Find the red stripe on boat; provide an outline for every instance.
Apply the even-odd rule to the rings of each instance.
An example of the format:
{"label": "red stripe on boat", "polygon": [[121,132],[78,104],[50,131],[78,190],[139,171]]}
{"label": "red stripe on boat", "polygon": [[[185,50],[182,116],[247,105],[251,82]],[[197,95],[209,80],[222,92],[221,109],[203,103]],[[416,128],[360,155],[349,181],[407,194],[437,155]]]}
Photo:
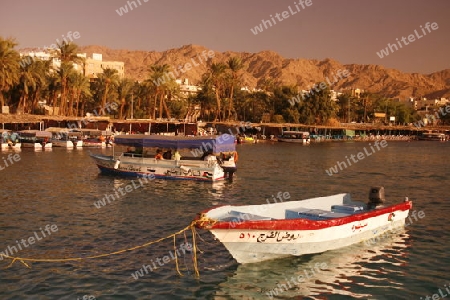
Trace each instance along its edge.
{"label": "red stripe on boat", "polygon": [[[350,216],[327,220],[292,219],[259,220],[250,221],[242,220],[239,222],[218,222],[211,226],[206,223],[202,225],[197,226],[205,229],[241,229],[264,230],[314,230],[337,226],[357,221],[361,221],[381,215],[398,211],[406,211],[412,208],[412,201],[406,201],[402,203],[362,213],[355,214]],[[212,209],[203,212],[206,213]]]}

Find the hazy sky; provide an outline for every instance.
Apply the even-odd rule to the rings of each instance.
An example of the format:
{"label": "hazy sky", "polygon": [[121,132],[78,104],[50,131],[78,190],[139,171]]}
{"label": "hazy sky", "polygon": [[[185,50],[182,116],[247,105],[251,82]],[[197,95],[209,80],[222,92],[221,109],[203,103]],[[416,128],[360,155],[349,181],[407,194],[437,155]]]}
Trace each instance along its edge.
{"label": "hazy sky", "polygon": [[[317,59],[332,58],[342,63],[377,64],[407,72],[429,73],[450,68],[450,0],[311,0],[310,6],[298,4],[301,0],[250,0],[246,1],[187,0],[83,0],[0,0],[0,37],[14,37],[19,44],[18,48],[50,46],[70,31],[79,33],[79,38],[73,40],[79,45],[101,45],[116,49],[161,51],[189,44],[201,45],[216,51],[235,51],[256,52],[264,50],[273,50],[287,58],[312,58]],[[255,35],[250,29],[261,24],[262,20],[271,21],[272,27],[266,22],[267,28]],[[381,58],[376,54],[389,43],[397,45],[398,51],[391,45],[388,56]],[[438,28],[429,32],[425,28],[426,22],[437,23]],[[120,15],[115,11],[127,6],[128,12]],[[414,34],[412,43],[407,37]],[[405,36],[405,42],[400,41]]]}

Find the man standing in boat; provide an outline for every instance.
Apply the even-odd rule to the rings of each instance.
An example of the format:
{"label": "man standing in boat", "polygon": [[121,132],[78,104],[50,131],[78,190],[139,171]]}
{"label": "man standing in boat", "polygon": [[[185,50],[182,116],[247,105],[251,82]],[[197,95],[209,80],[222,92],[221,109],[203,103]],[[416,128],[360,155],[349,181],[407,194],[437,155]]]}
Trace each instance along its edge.
{"label": "man standing in boat", "polygon": [[233,179],[233,176],[237,169],[236,163],[238,159],[238,155],[236,151],[233,151],[229,156],[224,154],[225,153],[221,153],[222,164],[221,166],[224,171],[224,178],[228,178],[232,183]]}

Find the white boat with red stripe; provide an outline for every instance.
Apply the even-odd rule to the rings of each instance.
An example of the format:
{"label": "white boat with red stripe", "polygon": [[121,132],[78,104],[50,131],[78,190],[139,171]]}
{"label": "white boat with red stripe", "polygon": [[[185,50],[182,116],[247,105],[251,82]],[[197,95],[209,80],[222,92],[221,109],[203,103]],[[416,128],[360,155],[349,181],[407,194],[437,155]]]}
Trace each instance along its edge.
{"label": "white boat with red stripe", "polygon": [[197,227],[209,230],[228,250],[238,263],[252,263],[291,256],[319,253],[347,246],[370,239],[404,225],[413,203],[407,197],[402,203],[385,206],[384,187],[371,187],[369,194],[369,202],[365,203],[352,201],[349,194],[341,194],[304,200],[256,205],[233,206],[229,205],[213,208],[202,212],[196,221]]}

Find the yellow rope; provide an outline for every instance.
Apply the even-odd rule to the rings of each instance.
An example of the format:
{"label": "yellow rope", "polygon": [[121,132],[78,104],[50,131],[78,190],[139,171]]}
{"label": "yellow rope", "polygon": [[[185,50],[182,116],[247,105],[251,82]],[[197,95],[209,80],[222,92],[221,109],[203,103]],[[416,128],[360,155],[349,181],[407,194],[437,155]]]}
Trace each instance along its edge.
{"label": "yellow rope", "polygon": [[194,268],[195,274],[198,278],[200,276],[199,273],[199,271],[197,265],[197,251],[196,240],[195,233],[196,235],[195,227],[191,227],[192,232],[193,244],[194,264]]}
{"label": "yellow rope", "polygon": [[12,260],[10,264],[5,268],[11,267],[17,260],[23,264],[28,268],[32,268],[25,262],[56,262],[79,261],[90,259],[102,258],[127,252],[146,247],[151,245],[165,240],[173,237],[174,247],[176,268],[179,275],[183,276],[179,269],[178,262],[178,258],[176,252],[176,236],[186,232],[186,231],[190,229],[192,233],[193,239],[194,263],[194,268],[196,276],[200,277],[197,264],[197,258],[196,251],[197,253],[196,238],[196,232],[195,227],[198,226],[201,228],[207,228],[211,225],[216,223],[216,221],[208,218],[204,215],[200,215],[202,216],[197,220],[192,221],[190,225],[174,233],[162,238],[152,241],[133,247],[109,253],[102,254],[83,257],[55,258],[35,258],[15,257],[0,253],[0,257],[6,258]]}
{"label": "yellow rope", "polygon": [[176,239],[174,235],[173,239],[174,245],[174,251],[175,259],[176,269],[179,275],[182,276],[183,276],[180,271],[179,268],[178,263],[178,259],[176,245]]}

